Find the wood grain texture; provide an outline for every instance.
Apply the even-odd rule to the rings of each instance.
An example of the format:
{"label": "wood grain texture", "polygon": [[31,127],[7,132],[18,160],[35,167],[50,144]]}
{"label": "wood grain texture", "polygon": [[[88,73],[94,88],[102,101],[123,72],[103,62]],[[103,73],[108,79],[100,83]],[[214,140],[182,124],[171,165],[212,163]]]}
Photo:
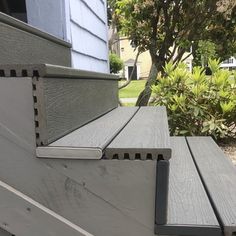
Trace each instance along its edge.
{"label": "wood grain texture", "polygon": [[0,19],[0,29],[1,33],[0,35],[1,51],[0,64],[28,63],[45,63],[61,65],[66,66],[71,66],[71,55],[70,48],[67,47],[47,39],[39,37],[39,36],[14,27],[1,22]]}
{"label": "wood grain texture", "polygon": [[158,155],[162,155],[164,159],[169,159],[171,156],[171,152],[169,140],[169,133],[167,120],[167,116],[165,107],[141,107],[134,117],[120,133],[110,144],[106,149],[105,156],[110,159],[115,158],[123,159],[127,156],[131,159],[139,158],[144,159],[157,159]]}
{"label": "wood grain texture", "polygon": [[[58,140],[52,143],[48,146],[38,147],[37,150],[37,157],[62,158],[66,158],[89,159],[98,159],[102,158],[103,151],[105,148],[114,138],[121,130],[130,120],[138,109],[137,107],[130,108],[124,107],[120,107],[113,110],[99,118],[91,122],[72,132]],[[100,156],[95,155],[96,149],[100,154]]]}
{"label": "wood grain texture", "polygon": [[[92,202],[89,203],[92,205],[85,205],[85,202],[81,201],[81,210],[78,214],[78,219],[92,229],[90,232],[95,232],[96,236],[112,235],[119,236],[129,235],[136,236],[145,236],[150,235],[154,236],[155,206],[156,171],[156,161],[143,161],[139,160],[135,161],[125,160],[95,160],[97,161],[82,160],[78,161],[74,160],[58,160],[48,159],[43,161],[57,171],[83,186],[89,192],[106,202],[107,206],[100,207]],[[113,214],[113,209],[121,213],[121,217]],[[89,221],[86,220],[89,217]]]}
{"label": "wood grain texture", "polygon": [[[0,144],[1,152],[0,159],[1,163],[0,168],[0,179],[46,207],[67,219],[92,234],[98,236],[102,236],[106,235],[115,236],[131,235],[138,236],[154,236],[155,192],[155,161],[149,161],[144,162],[140,161],[141,165],[137,166],[136,161],[129,165],[126,161],[121,161],[123,167],[111,168],[106,168],[107,161],[116,163],[116,160],[99,160],[97,164],[97,169],[92,167],[95,161],[88,161],[83,165],[81,160],[73,164],[75,168],[75,173],[81,173],[80,179],[75,180],[65,173],[58,170],[44,160],[36,158],[34,154],[28,153],[0,137]],[[62,169],[71,169],[72,167],[66,162],[61,162],[55,161],[60,164]],[[104,181],[106,178],[109,185]],[[109,171],[107,176],[106,170]],[[126,178],[130,175],[130,179]],[[86,181],[87,177],[90,181]]]}
{"label": "wood grain texture", "polygon": [[228,236],[235,234],[236,230],[236,171],[235,167],[213,140],[212,138],[208,137],[188,137],[187,140],[189,145],[200,174],[213,204],[217,215],[218,215],[220,222],[224,228],[224,234]]}
{"label": "wood grain texture", "polygon": [[12,234],[7,231],[3,230],[5,229],[0,228],[0,236],[14,236]]}
{"label": "wood grain texture", "polygon": [[[6,78],[4,77],[0,77],[0,135],[4,136],[7,139],[24,149],[29,150],[33,153],[35,152],[35,132],[33,133],[24,127],[25,123],[27,122],[29,127],[34,130],[34,122],[31,121],[34,120],[34,113],[32,109],[33,105],[32,88],[32,79],[27,77],[19,79],[15,77]],[[27,108],[30,107],[31,109]]]}
{"label": "wood grain texture", "polygon": [[170,170],[169,189],[168,212],[168,219],[166,225],[156,226],[156,232],[160,234],[166,233],[164,234],[179,235],[206,235],[204,236],[213,235],[221,235],[221,229],[214,213],[213,209],[202,184],[186,142],[184,137],[171,137],[172,157],[170,160]]}
{"label": "wood grain texture", "polygon": [[29,33],[44,39],[51,41],[55,43],[63,46],[69,48],[71,48],[71,44],[52,35],[37,28],[33,27],[28,24],[14,18],[1,12],[0,13],[0,22],[2,22],[6,24],[22,30]]}
{"label": "wood grain texture", "polygon": [[15,235],[24,236],[29,236],[33,235],[38,236],[56,236],[61,235],[76,236],[94,236],[52,211],[25,195],[8,185],[0,181],[0,217],[3,227],[8,231]]}
{"label": "wood grain texture", "polygon": [[69,78],[65,79],[51,78],[49,79],[40,77],[36,83],[36,89],[35,93],[37,97],[37,101],[35,104],[38,109],[38,114],[40,141],[44,146],[58,139],[81,126],[104,114],[118,106],[118,82],[114,80],[70,79]]}
{"label": "wood grain texture", "polygon": [[128,108],[126,107],[120,107],[111,111],[97,119],[79,128],[65,136],[47,146],[41,146],[36,149],[36,153],[38,157],[48,158],[89,159],[101,159],[105,148],[123,128],[132,118],[138,109],[137,107]]}
{"label": "wood grain texture", "polygon": [[[106,167],[104,162],[95,172],[92,165],[95,161],[87,161],[81,168],[81,180],[76,181],[46,162],[41,159],[36,158],[34,150],[35,146],[35,135],[33,114],[34,112],[33,101],[29,99],[27,103],[19,103],[19,108],[16,110],[12,119],[5,119],[6,133],[0,133],[0,148],[1,152],[0,159],[0,180],[14,188],[51,210],[72,222],[92,234],[98,236],[122,236],[126,235],[137,236],[154,236],[154,228],[155,178],[155,162],[148,161],[133,169],[127,167],[127,172],[122,172],[122,168],[117,168],[115,173],[110,169],[108,177],[106,179]],[[94,185],[98,184],[97,189],[99,189],[105,178],[111,185],[115,180],[117,184],[117,190],[120,189],[118,184],[120,178],[122,183],[126,186],[125,191],[132,192],[132,188],[135,187],[135,194],[129,197],[129,202],[135,201],[131,208],[123,199],[125,197],[122,191],[113,194],[109,189],[101,188],[105,195],[99,195],[95,188],[84,185],[83,176],[93,178],[92,173],[97,173],[95,179]],[[23,148],[18,139],[9,139],[9,136],[15,133],[20,137],[26,134],[25,140],[32,140],[29,145]],[[5,111],[13,109],[16,105],[9,100],[5,103],[0,99],[0,104]],[[138,216],[143,219],[147,219],[146,223],[137,220],[134,212],[141,212],[147,203],[148,210]],[[133,196],[134,196],[142,191],[146,194],[144,202],[140,193],[137,203]],[[146,187],[135,180],[136,176],[138,172],[142,172],[138,180],[143,180],[143,184],[147,183]],[[129,175],[136,184],[131,186],[125,177]],[[6,93],[10,93],[14,91],[14,82],[13,85],[7,89]],[[23,92],[32,97],[32,88]],[[19,117],[22,119],[19,125],[23,131],[18,131],[19,127],[17,126]],[[116,200],[120,204],[118,209],[112,202]],[[108,191],[113,200],[104,197]],[[91,169],[86,170],[86,166],[91,164]],[[142,202],[142,207],[139,208],[136,204]],[[67,169],[66,162],[61,169]],[[126,161],[122,161],[122,166],[126,166]],[[147,223],[153,226],[147,228]],[[149,191],[145,191],[139,188],[147,189]],[[138,208],[133,211],[133,206]],[[63,162],[55,161],[63,165]],[[87,171],[87,175],[82,174]],[[141,171],[144,167],[145,171]],[[62,235],[58,234],[58,236],[66,236]],[[26,96],[22,93],[21,96]]]}
{"label": "wood grain texture", "polygon": [[115,75],[110,74],[83,70],[75,69],[70,67],[55,65],[47,64],[43,63],[39,64],[26,64],[22,63],[18,64],[12,64],[0,64],[0,68],[2,75],[3,73],[5,77],[12,77],[11,73],[15,73],[15,76],[22,77],[26,76],[23,74],[27,74],[27,76],[35,76],[36,73],[39,77],[56,78],[68,78],[87,79],[108,80],[114,80],[118,81],[119,77]]}

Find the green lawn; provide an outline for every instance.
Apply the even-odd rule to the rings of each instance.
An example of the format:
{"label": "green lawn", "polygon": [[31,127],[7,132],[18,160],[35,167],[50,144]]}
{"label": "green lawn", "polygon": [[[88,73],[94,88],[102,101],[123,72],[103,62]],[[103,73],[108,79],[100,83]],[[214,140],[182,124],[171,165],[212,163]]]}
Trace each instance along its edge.
{"label": "green lawn", "polygon": [[[126,87],[120,90],[119,91],[119,97],[122,98],[137,98],[139,94],[144,88],[146,80],[139,80],[135,81],[131,81],[131,83]],[[120,81],[120,84],[125,83],[123,80],[121,83]]]}

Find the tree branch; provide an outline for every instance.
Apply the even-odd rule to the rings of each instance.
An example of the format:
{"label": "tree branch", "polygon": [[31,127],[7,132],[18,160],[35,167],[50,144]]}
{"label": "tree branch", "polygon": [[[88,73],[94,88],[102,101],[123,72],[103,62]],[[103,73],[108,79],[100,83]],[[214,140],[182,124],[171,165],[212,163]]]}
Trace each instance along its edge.
{"label": "tree branch", "polygon": [[118,89],[122,89],[129,85],[132,79],[135,69],[138,59],[139,56],[141,52],[140,51],[139,49],[138,52],[137,52],[133,67],[132,71],[130,76],[126,82],[127,83],[125,83],[121,85],[120,85]]}

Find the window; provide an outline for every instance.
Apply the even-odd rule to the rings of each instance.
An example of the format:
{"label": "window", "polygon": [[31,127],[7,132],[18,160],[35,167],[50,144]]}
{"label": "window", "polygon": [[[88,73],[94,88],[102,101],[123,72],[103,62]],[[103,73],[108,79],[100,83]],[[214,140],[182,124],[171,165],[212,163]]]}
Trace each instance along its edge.
{"label": "window", "polygon": [[233,58],[230,58],[224,61],[223,60],[223,64],[233,64]]}
{"label": "window", "polygon": [[25,0],[0,0],[0,11],[13,17],[25,22],[27,22],[26,7]]}

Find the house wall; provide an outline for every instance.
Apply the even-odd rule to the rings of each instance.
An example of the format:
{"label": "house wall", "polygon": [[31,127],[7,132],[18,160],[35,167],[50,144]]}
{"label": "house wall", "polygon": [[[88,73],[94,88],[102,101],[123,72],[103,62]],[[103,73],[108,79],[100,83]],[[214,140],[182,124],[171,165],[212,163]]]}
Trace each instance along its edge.
{"label": "house wall", "polygon": [[236,58],[234,57],[230,57],[229,59],[222,62],[220,66],[222,68],[228,69],[231,70],[236,70]]}
{"label": "house wall", "polygon": [[104,0],[49,0],[26,0],[28,23],[56,36],[67,41],[72,43],[71,58],[72,56],[72,67],[85,70],[101,72],[109,72],[108,53],[108,43],[107,22],[106,1]]}
{"label": "house wall", "polygon": [[[139,79],[147,78],[148,77],[151,66],[151,59],[149,53],[150,52],[145,52],[141,54],[138,59],[138,75],[137,75]],[[125,62],[129,60],[130,59],[135,59],[137,52],[133,50],[135,49],[130,45],[130,40],[123,38],[121,38],[120,43],[120,55],[121,59]],[[130,66],[129,63],[125,64],[126,78],[127,76],[127,67]]]}

